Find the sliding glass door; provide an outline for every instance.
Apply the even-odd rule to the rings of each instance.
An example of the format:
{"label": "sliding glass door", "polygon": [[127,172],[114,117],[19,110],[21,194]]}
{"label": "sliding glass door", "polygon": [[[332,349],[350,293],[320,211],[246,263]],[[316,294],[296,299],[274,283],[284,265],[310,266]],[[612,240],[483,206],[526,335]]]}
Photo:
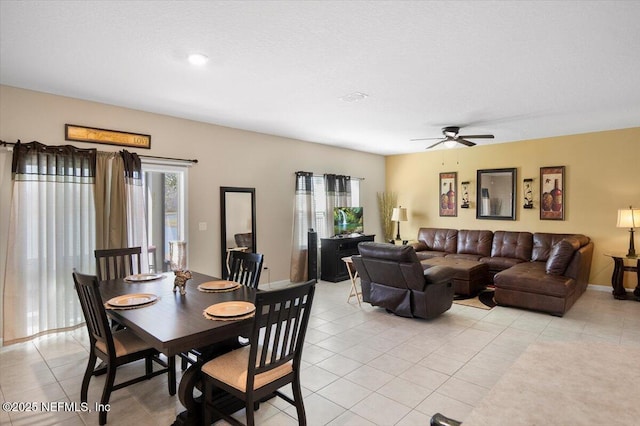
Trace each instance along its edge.
{"label": "sliding glass door", "polygon": [[149,266],[150,272],[162,272],[168,270],[169,242],[178,240],[187,241],[187,217],[187,166],[170,164],[145,162],[143,159],[144,184],[147,209],[147,229],[149,245]]}

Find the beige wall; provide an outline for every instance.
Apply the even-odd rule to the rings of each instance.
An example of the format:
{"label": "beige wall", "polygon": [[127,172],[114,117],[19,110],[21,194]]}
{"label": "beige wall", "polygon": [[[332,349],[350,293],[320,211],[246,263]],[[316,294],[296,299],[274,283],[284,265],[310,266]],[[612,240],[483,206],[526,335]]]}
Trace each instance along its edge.
{"label": "beige wall", "polygon": [[[402,225],[402,238],[415,238],[419,227],[436,227],[566,233],[582,233],[593,238],[595,250],[589,283],[610,286],[613,261],[603,253],[614,251],[627,253],[629,230],[616,228],[617,209],[631,205],[640,207],[640,127],[628,129],[576,135],[468,148],[461,148],[387,157],[387,190],[399,192],[399,204],[409,209],[409,222]],[[477,169],[508,168],[517,167],[517,219],[513,221],[476,219],[476,173]],[[540,220],[539,167],[565,166],[565,221]],[[471,209],[458,209],[458,217],[439,217],[438,210],[439,172],[458,172],[458,193],[461,181],[470,181]],[[534,178],[534,210],[523,209],[523,178]],[[633,289],[637,283],[636,274],[626,273],[625,286]],[[636,247],[640,246],[640,236],[636,235]]]}
{"label": "beige wall", "polygon": [[[269,274],[263,274],[263,283],[268,277],[273,281],[288,279],[291,248],[294,182],[294,172],[300,170],[322,173],[336,173],[365,178],[361,185],[361,203],[365,210],[365,232],[381,234],[377,209],[376,192],[385,190],[385,160],[382,156],[213,125],[171,117],[4,86],[0,86],[0,139],[11,142],[36,140],[49,145],[68,144],[64,139],[64,124],[68,123],[148,134],[152,136],[151,150],[129,149],[142,154],[200,160],[189,171],[189,262],[191,269],[220,276],[220,241],[219,186],[255,187],[257,210],[257,249],[265,255],[265,263],[269,268]],[[116,146],[88,144],[73,142],[78,147],[96,147],[100,150],[119,150]],[[207,222],[207,231],[198,231],[200,222]]]}

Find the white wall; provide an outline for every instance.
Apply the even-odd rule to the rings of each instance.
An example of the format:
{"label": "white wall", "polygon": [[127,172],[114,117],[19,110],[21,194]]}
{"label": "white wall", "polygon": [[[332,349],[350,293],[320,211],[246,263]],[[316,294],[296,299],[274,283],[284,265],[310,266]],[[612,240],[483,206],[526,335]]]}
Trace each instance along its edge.
{"label": "white wall", "polygon": [[[64,123],[147,134],[151,135],[151,150],[127,148],[140,154],[199,160],[189,171],[189,265],[192,270],[219,276],[221,271],[219,186],[256,187],[257,227],[257,250],[264,254],[271,281],[289,279],[295,172],[299,170],[321,173],[345,174],[366,179],[361,184],[361,203],[365,210],[365,231],[381,236],[376,197],[376,192],[385,190],[385,160],[382,156],[224,127],[161,115],[4,86],[0,86],[0,139],[10,142],[35,140],[50,145],[72,144],[79,147],[94,147],[104,151],[120,150],[115,146],[64,141]],[[200,222],[207,222],[207,231],[198,231]],[[4,214],[9,207],[2,205],[0,211]]]}

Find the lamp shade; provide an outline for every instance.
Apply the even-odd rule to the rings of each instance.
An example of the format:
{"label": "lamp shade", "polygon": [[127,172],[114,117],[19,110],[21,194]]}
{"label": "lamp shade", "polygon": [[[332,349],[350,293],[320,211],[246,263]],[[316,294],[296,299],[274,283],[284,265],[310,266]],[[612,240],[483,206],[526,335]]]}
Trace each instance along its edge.
{"label": "lamp shade", "polygon": [[400,222],[404,221],[408,221],[407,210],[406,208],[399,207],[393,209],[392,214],[391,220]]}
{"label": "lamp shade", "polygon": [[632,208],[631,206],[627,209],[619,209],[618,212],[617,227],[624,228],[636,228],[640,226],[640,208]]}

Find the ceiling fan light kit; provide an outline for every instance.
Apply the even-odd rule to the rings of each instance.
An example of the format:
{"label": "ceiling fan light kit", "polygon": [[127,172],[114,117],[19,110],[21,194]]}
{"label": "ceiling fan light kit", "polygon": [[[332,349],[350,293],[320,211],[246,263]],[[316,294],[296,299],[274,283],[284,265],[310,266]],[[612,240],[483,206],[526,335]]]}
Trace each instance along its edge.
{"label": "ceiling fan light kit", "polygon": [[426,148],[426,149],[430,149],[440,144],[444,143],[444,146],[448,148],[452,148],[456,146],[456,144],[461,144],[470,147],[474,146],[477,144],[466,139],[493,139],[494,135],[489,134],[479,135],[459,135],[460,126],[448,126],[441,129],[445,139],[441,137],[437,138],[427,138],[411,139],[411,141],[433,140],[440,139],[438,142]]}

